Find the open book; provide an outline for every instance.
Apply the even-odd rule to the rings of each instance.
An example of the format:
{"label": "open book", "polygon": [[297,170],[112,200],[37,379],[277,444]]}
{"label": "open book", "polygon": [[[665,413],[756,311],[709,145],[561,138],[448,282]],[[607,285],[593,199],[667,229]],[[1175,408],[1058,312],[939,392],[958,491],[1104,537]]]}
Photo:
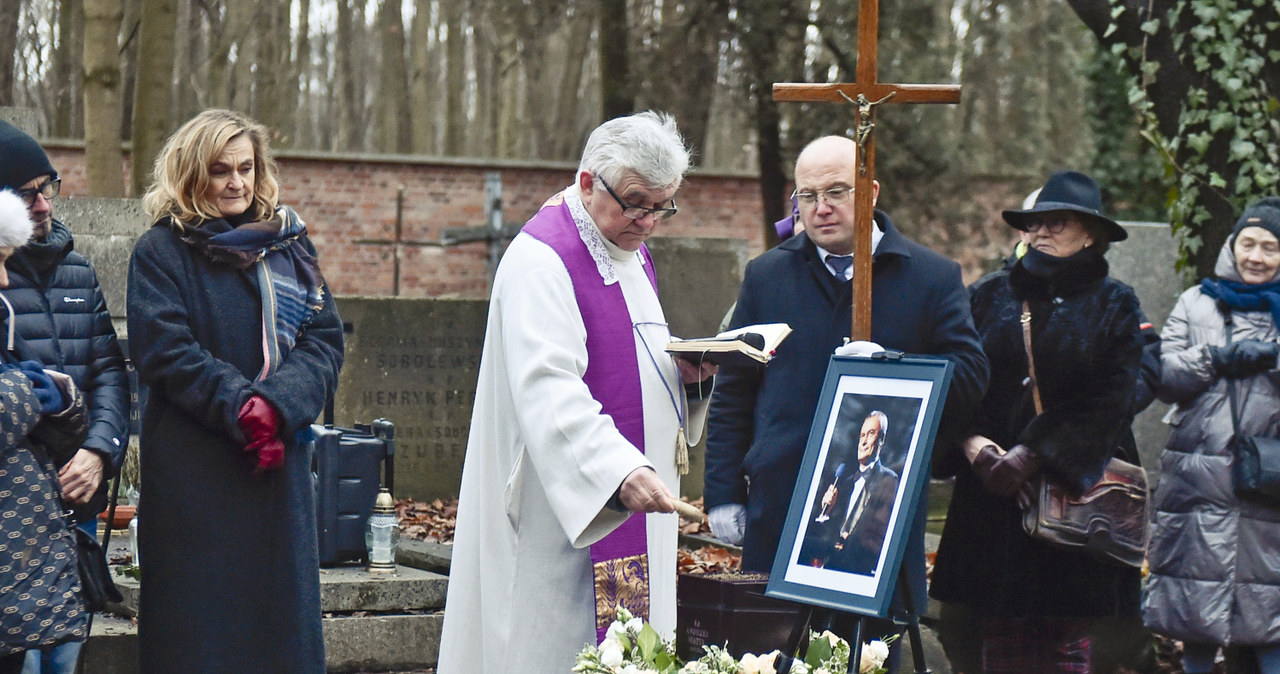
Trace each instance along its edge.
{"label": "open book", "polygon": [[752,325],[720,333],[714,337],[672,341],[665,347],[667,352],[695,363],[705,360],[721,365],[764,364],[771,359],[776,348],[792,331],[786,323]]}

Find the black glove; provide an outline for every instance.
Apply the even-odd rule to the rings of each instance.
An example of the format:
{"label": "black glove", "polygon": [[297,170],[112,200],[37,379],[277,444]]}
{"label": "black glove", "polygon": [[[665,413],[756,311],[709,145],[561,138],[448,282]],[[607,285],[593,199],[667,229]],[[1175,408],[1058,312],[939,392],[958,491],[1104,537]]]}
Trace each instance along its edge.
{"label": "black glove", "polygon": [[982,482],[987,491],[997,496],[1006,497],[1014,495],[1032,477],[1040,471],[1040,460],[1026,445],[1017,445],[1001,456],[994,445],[987,445],[980,449],[972,464],[975,472]]}
{"label": "black glove", "polygon": [[1276,368],[1277,364],[1277,356],[1280,351],[1280,343],[1255,340],[1243,340],[1220,347],[1209,347],[1209,353],[1214,370],[1225,378],[1238,379]]}

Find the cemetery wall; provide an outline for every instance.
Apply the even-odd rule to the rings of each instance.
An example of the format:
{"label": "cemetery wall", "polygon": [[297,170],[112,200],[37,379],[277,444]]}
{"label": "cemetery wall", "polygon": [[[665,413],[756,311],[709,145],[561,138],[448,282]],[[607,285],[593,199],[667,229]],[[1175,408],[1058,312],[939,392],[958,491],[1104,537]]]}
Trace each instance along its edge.
{"label": "cemetery wall", "polygon": [[[321,256],[327,279],[337,295],[391,296],[395,287],[393,250],[398,210],[400,214],[402,250],[399,295],[405,297],[487,298],[489,288],[489,249],[483,241],[445,247],[440,240],[444,229],[485,225],[485,174],[499,172],[503,186],[504,221],[515,225],[526,221],[549,196],[572,182],[575,163],[529,162],[279,152],[278,156],[283,202],[293,206],[307,223]],[[764,250],[758,184],[754,176],[694,172],[676,198],[681,213],[660,227],[661,236],[744,240],[752,256]],[[44,141],[52,163],[62,178],[62,195],[81,196],[88,194],[82,143]],[[139,233],[146,221],[138,220]]]}

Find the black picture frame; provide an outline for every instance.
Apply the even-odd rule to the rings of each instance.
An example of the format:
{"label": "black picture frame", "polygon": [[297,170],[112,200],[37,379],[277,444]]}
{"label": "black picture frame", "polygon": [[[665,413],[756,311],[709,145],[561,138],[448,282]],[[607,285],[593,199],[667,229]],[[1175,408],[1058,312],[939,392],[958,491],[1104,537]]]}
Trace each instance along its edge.
{"label": "black picture frame", "polygon": [[[833,356],[830,361],[766,591],[766,596],[868,616],[887,617],[909,532],[929,477],[930,456],[954,366],[948,360],[931,358],[860,358]],[[861,436],[882,439],[865,468],[857,456]],[[877,434],[870,432],[878,425],[888,425]],[[883,414],[872,423],[873,411]],[[866,445],[861,453],[873,451]]]}

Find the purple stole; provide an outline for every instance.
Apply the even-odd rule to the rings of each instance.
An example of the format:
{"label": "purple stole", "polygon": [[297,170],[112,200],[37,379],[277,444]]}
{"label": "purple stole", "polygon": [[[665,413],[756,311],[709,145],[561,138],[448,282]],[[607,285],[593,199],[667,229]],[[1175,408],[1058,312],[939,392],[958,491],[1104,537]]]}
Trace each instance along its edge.
{"label": "purple stole", "polygon": [[[609,285],[604,284],[595,262],[582,239],[563,196],[560,192],[548,200],[521,230],[552,248],[564,263],[574,289],[575,299],[585,325],[588,366],[583,378],[592,395],[602,406],[602,413],[610,416],[623,437],[644,453],[644,424],[641,386],[632,320],[619,282]],[[590,547],[594,583],[597,643],[602,641],[620,605],[647,621],[649,614],[649,580],[645,516],[632,514],[622,525]],[[657,286],[651,258],[647,249],[641,246],[646,273],[656,292]]]}

